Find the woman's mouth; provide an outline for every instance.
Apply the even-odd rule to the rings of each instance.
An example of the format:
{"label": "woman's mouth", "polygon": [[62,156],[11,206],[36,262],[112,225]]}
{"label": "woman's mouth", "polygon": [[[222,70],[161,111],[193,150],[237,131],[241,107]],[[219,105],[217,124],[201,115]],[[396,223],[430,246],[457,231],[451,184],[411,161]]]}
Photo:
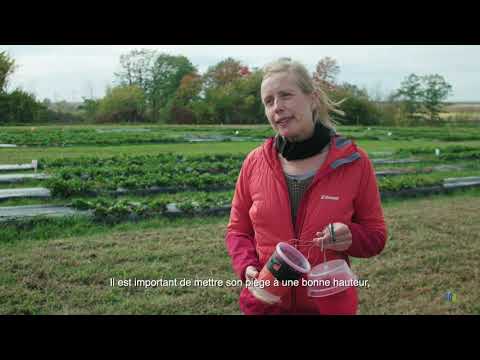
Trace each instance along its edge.
{"label": "woman's mouth", "polygon": [[287,117],[289,118],[284,118],[277,121],[276,124],[279,127],[284,128],[288,126],[289,121],[293,119],[292,117]]}

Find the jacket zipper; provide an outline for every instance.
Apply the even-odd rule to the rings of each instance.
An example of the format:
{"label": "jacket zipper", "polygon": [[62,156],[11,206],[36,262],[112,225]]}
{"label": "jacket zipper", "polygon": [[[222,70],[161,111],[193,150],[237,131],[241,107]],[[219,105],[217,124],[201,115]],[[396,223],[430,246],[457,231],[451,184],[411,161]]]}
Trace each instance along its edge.
{"label": "jacket zipper", "polygon": [[[295,248],[299,249],[298,248],[298,243],[300,239],[298,239],[298,234],[301,234],[301,230],[302,230],[305,218],[303,214],[305,206],[304,204],[308,203],[308,198],[314,183],[318,183],[319,179],[330,173],[329,172],[320,175],[318,179],[314,178],[307,188],[300,201],[300,202],[296,219],[295,218],[294,232],[295,236]],[[296,311],[296,297],[295,288],[292,288],[292,309],[295,314]],[[299,225],[297,228],[295,225]],[[295,231],[295,227],[296,229],[298,231]],[[300,224],[299,222],[300,219]]]}
{"label": "jacket zipper", "polygon": [[[298,248],[298,234],[296,230],[296,225],[297,219],[295,219],[295,223],[291,220],[290,222],[292,226],[292,232],[294,235],[294,246],[297,250]],[[295,289],[296,288],[292,287],[291,292],[291,308],[295,313],[296,307],[296,302]],[[291,211],[292,206],[288,190],[288,186],[287,186],[285,178],[284,179],[284,183],[288,202],[290,211]],[[297,213],[297,217],[298,219],[298,215]]]}
{"label": "jacket zipper", "polygon": [[[295,223],[292,222],[293,232],[295,236],[294,245],[295,248],[300,251],[299,247],[299,240],[298,235],[301,234],[301,230],[304,223],[301,219],[304,217],[300,216],[304,207],[305,206],[301,206],[308,200],[308,195],[313,183],[314,178],[311,183],[310,183],[300,201],[298,212],[296,215]],[[292,306],[291,306],[293,313],[296,313],[296,291],[294,287],[292,287]],[[289,200],[290,207],[291,209],[291,204]],[[299,219],[301,221],[299,224]],[[288,193],[288,188],[287,191]]]}
{"label": "jacket zipper", "polygon": [[[291,223],[294,236],[294,247],[300,251],[298,247],[299,243],[298,235],[301,234],[301,230],[303,226],[304,221],[301,221],[301,224],[298,224],[299,220],[303,217],[299,216],[303,213],[300,210],[303,210],[304,206],[302,206],[305,202],[307,198],[314,181],[317,182],[320,180],[315,181],[316,179],[314,178],[307,188],[300,202],[297,215],[295,220],[295,224],[292,220]],[[296,294],[295,289],[296,288],[292,287],[291,292],[291,309],[294,314],[296,311]],[[289,208],[290,210],[292,205],[288,193],[288,186],[284,177],[284,187],[286,191]],[[322,178],[325,175],[321,175]],[[297,227],[297,224],[301,226]]]}
{"label": "jacket zipper", "polygon": [[[282,182],[287,199],[288,204],[288,208],[291,212],[292,205],[290,199],[288,188],[283,170],[282,172],[281,170],[282,178],[281,184]],[[297,215],[297,219],[295,219],[295,223],[291,220],[290,219],[290,223],[292,227],[292,232],[294,235],[294,244],[293,244],[296,249],[298,249],[298,234],[295,228],[296,228],[296,224],[298,217],[298,213]],[[296,303],[295,290],[292,286],[291,293],[291,309],[294,311],[296,307]]]}

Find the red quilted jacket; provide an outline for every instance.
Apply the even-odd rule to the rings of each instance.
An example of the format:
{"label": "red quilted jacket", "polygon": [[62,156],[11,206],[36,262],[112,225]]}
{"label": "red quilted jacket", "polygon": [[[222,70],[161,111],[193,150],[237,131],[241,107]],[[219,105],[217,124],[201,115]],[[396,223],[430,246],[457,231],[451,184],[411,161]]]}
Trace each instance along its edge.
{"label": "red quilted jacket", "polygon": [[[315,233],[322,230],[328,223],[341,222],[348,226],[352,234],[352,245],[346,252],[326,251],[327,260],[344,259],[349,263],[349,256],[367,258],[379,254],[385,246],[387,233],[374,169],[366,153],[351,141],[338,135],[333,135],[331,140],[330,149],[326,160],[316,174],[300,203],[295,226],[291,221],[290,201],[285,177],[272,138],[267,139],[263,145],[253,150],[244,161],[237,183],[225,239],[228,252],[232,260],[233,269],[240,279],[245,280],[245,268],[251,264],[260,271],[273,252],[278,242],[296,239],[295,245],[305,256],[309,255],[309,260],[312,267],[323,262],[323,254],[318,247],[313,248],[308,255],[309,246],[304,246],[315,237]],[[240,308],[244,314],[281,314],[285,313],[324,314],[354,314],[358,311],[357,289],[353,287],[338,294],[322,298],[308,298],[306,287],[301,286],[292,288],[290,293],[283,297],[281,303],[276,305],[266,305],[259,301],[244,287],[240,297]]]}

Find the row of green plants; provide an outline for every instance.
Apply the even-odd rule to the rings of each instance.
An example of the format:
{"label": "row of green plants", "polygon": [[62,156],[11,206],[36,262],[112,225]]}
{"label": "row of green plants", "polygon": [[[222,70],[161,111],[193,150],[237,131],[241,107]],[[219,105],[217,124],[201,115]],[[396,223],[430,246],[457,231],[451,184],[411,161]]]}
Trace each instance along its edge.
{"label": "row of green plants", "polygon": [[191,192],[179,194],[164,194],[156,196],[151,199],[142,198],[138,199],[127,198],[117,199],[107,198],[85,199],[76,199],[71,202],[70,206],[80,210],[90,210],[97,221],[111,223],[121,222],[127,220],[137,220],[170,214],[174,215],[176,212],[169,212],[169,206],[179,210],[184,214],[192,215],[209,209],[213,209],[230,205],[233,195],[233,191],[225,191],[223,192]]}
{"label": "row of green plants", "polygon": [[[127,155],[123,154],[108,157],[86,156],[70,158],[44,159],[39,159],[39,170],[57,172],[59,168],[69,168],[73,174],[78,172],[74,168],[81,168],[100,175],[106,175],[112,172],[118,172],[117,168],[122,168],[126,171],[137,173],[143,172],[145,167],[154,168],[158,171],[168,172],[175,171],[187,171],[196,170],[200,172],[208,171],[209,168],[220,170],[227,170],[239,169],[246,155],[245,153],[235,154],[213,154],[209,155],[199,154],[189,155],[170,153],[160,153],[162,154],[142,155]],[[393,155],[394,158],[401,158],[406,156],[419,155],[427,155],[424,159],[429,161],[437,159],[441,160],[443,156],[455,154],[455,159],[475,159],[480,148],[470,146],[457,145],[438,148],[440,152],[440,156],[431,158],[435,153],[436,147],[402,148],[396,151]]]}
{"label": "row of green plants", "polygon": [[473,151],[460,153],[456,153],[446,154],[440,155],[440,159],[445,161],[464,160],[480,160],[480,150],[475,150]]}
{"label": "row of green plants", "polygon": [[434,147],[432,146],[428,147],[406,148],[401,148],[395,151],[395,155],[417,155],[430,154],[428,155],[434,154],[436,149],[440,150],[440,154],[466,153],[476,151],[480,151],[480,147],[469,146],[461,145],[450,145],[452,146],[438,147]]}
{"label": "row of green plants", "polygon": [[105,193],[127,191],[156,191],[154,187],[163,188],[169,188],[164,191],[184,191],[192,189],[202,191],[229,188],[235,185],[237,172],[233,174],[220,174],[214,175],[210,174],[190,175],[186,176],[172,175],[156,175],[144,176],[146,175],[124,177],[104,178],[99,181],[89,180],[84,180],[77,178],[66,180],[60,179],[55,177],[47,180],[46,185],[51,192],[52,196],[66,198],[77,195],[96,195]]}
{"label": "row of green plants", "polygon": [[[156,129],[148,131],[133,131],[128,129],[116,131],[97,131],[92,128],[64,128],[48,129],[33,127],[27,127],[22,129],[8,129],[0,133],[0,143],[15,144],[21,146],[49,146],[53,147],[62,146],[85,145],[122,145],[137,144],[160,143],[180,143],[189,141],[188,133],[172,133],[168,131],[160,131]],[[234,131],[229,131],[228,136],[236,136]],[[226,136],[227,134],[212,132],[212,135],[221,135]],[[223,140],[226,142],[229,138]]]}
{"label": "row of green plants", "polygon": [[203,190],[233,187],[245,155],[226,155],[192,156],[169,154],[159,154],[157,155],[129,156],[119,156],[107,158],[69,158],[41,161],[41,169],[53,176],[44,183],[51,191],[53,196],[66,198],[77,195],[86,194],[84,195],[116,191],[121,189],[132,190],[146,190],[154,187],[167,188],[172,188],[176,191],[185,191],[189,189]]}
{"label": "row of green plants", "polygon": [[[134,127],[116,128],[110,130],[91,127],[80,128],[76,127],[21,127],[4,129],[0,134],[0,143],[4,143],[28,146],[62,146],[85,145],[119,145],[157,143],[175,143],[188,142],[191,137],[223,137],[218,141],[228,141],[234,139],[255,139],[260,140],[274,135],[272,130],[267,124],[265,127],[247,128],[238,129],[217,127],[211,128],[194,128],[176,129],[165,127],[153,127],[142,128],[137,132]],[[470,128],[419,128],[363,127],[339,126],[337,131],[344,136],[358,140],[405,140],[420,139],[450,141],[480,140],[480,132],[474,131]]]}
{"label": "row of green plants", "polygon": [[39,169],[44,170],[48,170],[56,168],[73,167],[111,167],[119,166],[123,167],[136,166],[180,166],[183,164],[191,166],[198,166],[202,163],[215,163],[219,162],[227,164],[232,163],[236,164],[244,160],[246,154],[209,154],[211,155],[198,154],[188,155],[176,153],[158,153],[160,154],[142,155],[130,155],[122,154],[108,157],[86,156],[68,158],[44,159],[39,159]]}
{"label": "row of green plants", "polygon": [[480,160],[480,148],[476,147],[457,145],[458,146],[453,146],[437,148],[433,147],[427,147],[404,149],[400,149],[395,152],[395,155],[401,157],[413,155],[417,156],[421,156],[426,159],[433,160],[437,160],[441,162],[446,162],[460,160]]}
{"label": "row of green plants", "polygon": [[[182,192],[190,190],[203,191],[216,191],[234,187],[245,155],[226,155],[194,156],[167,154],[159,155],[127,156],[119,156],[112,158],[72,158],[58,159],[43,163],[46,172],[53,176],[44,183],[51,191],[53,196],[67,198],[78,195],[95,195],[123,191],[149,191]],[[409,171],[414,178],[404,178],[404,175],[379,179],[380,183],[391,184],[389,190],[394,191],[398,188],[406,188],[418,186],[425,183],[430,179],[444,176],[445,172],[426,174],[425,162],[422,166],[410,167]],[[453,161],[463,160],[480,159],[478,151],[457,152],[458,148],[451,148],[449,152],[442,153],[440,157],[429,160],[428,164],[443,163],[445,158],[452,157]],[[476,161],[469,166],[472,170],[479,169]],[[419,180],[421,184],[411,183]],[[463,172],[457,170],[457,175]],[[430,165],[428,170],[433,171]]]}
{"label": "row of green plants", "polygon": [[445,175],[440,173],[433,173],[429,174],[421,174],[417,175],[413,174],[406,175],[402,175],[390,177],[383,177],[378,179],[378,183],[380,191],[394,192],[407,189],[413,189],[415,188],[442,185]]}
{"label": "row of green plants", "polygon": [[[233,197],[233,189],[229,191],[213,192],[189,192],[173,194],[162,194],[149,198],[116,198],[103,197],[92,199],[78,198],[73,200],[69,205],[80,210],[90,210],[97,221],[112,223],[128,220],[137,220],[152,217],[170,215],[175,215],[175,209],[181,210],[182,214],[192,215],[210,210],[222,208],[227,212]],[[431,174],[429,175],[404,175],[395,177],[379,179],[379,188],[381,192],[397,192],[402,190],[436,186],[441,186],[446,174]]]}
{"label": "row of green plants", "polygon": [[353,138],[359,140],[412,140],[416,139],[435,140],[452,142],[461,141],[467,141],[480,140],[480,131],[472,131],[472,128],[468,127],[458,127],[452,128],[448,127],[420,127],[416,128],[408,127],[381,127],[377,126],[373,127],[364,127],[338,126],[338,132],[350,138]]}

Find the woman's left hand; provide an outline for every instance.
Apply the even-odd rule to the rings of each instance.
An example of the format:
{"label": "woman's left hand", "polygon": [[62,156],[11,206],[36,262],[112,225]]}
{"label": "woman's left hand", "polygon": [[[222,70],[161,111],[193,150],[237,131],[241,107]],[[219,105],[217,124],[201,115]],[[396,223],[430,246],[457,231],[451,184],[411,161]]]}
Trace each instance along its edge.
{"label": "woman's left hand", "polygon": [[351,246],[352,242],[352,235],[350,230],[348,226],[342,223],[334,223],[326,226],[321,232],[317,232],[316,235],[317,237],[313,239],[313,243],[321,248],[323,243],[323,249],[330,249],[336,251],[345,251]]}

